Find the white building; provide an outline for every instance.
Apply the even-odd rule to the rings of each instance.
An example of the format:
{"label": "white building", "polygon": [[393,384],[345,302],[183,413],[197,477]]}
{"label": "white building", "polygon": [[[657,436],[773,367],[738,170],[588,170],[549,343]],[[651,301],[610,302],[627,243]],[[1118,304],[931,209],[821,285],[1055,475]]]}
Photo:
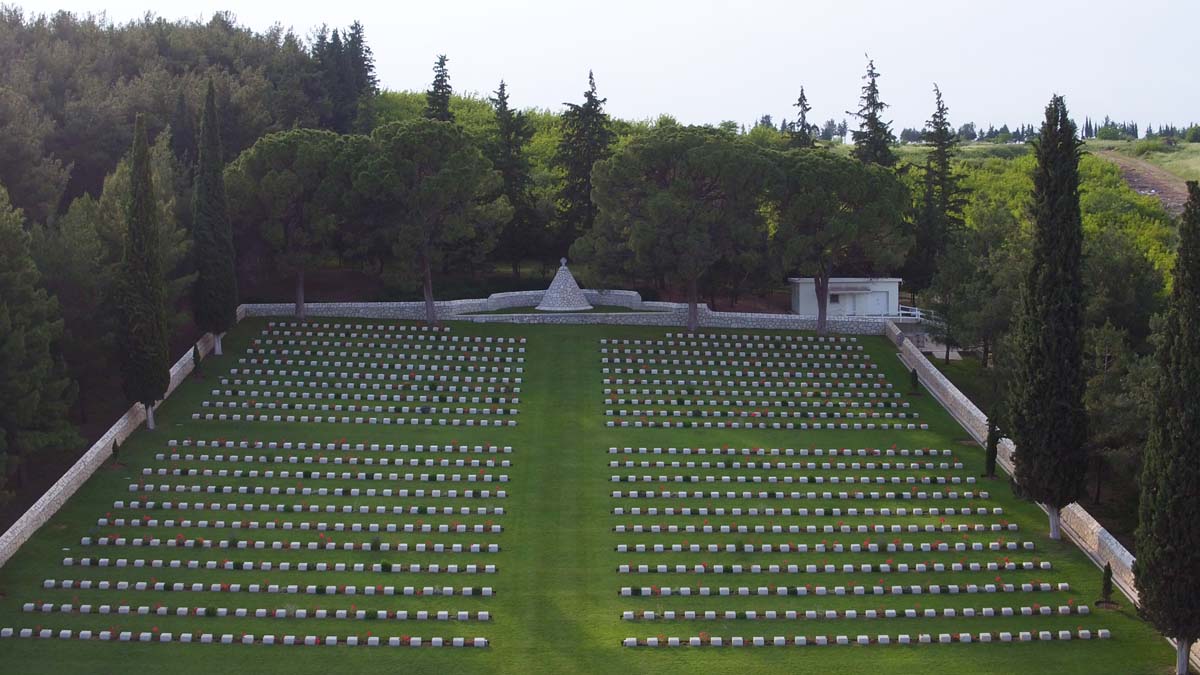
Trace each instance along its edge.
{"label": "white building", "polygon": [[[837,277],[829,279],[829,297],[827,307],[827,317],[850,316],[873,316],[896,317],[900,316],[899,290],[901,278],[847,278]],[[818,315],[818,307],[813,278],[788,278],[792,291],[791,309],[794,314],[814,317]]]}

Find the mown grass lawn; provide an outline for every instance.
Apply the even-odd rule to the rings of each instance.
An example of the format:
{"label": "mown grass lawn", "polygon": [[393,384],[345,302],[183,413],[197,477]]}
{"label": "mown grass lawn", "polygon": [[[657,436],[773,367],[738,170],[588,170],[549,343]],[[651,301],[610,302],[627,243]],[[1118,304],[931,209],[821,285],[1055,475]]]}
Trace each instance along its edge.
{"label": "mown grass lawn", "polygon": [[[1028,594],[783,597],[620,598],[619,586],[876,583],[877,574],[774,575],[655,575],[651,578],[616,573],[632,556],[615,552],[617,543],[677,543],[688,536],[615,534],[615,524],[661,522],[653,517],[614,516],[613,507],[651,504],[610,498],[610,491],[633,486],[610,483],[609,447],[951,448],[966,467],[961,476],[979,476],[983,452],[958,442],[965,434],[929,395],[911,398],[929,432],[624,429],[606,427],[597,340],[602,337],[662,335],[665,329],[606,326],[535,326],[451,324],[454,334],[520,335],[529,338],[517,428],[419,428],[332,424],[228,423],[190,420],[221,374],[226,373],[265,321],[248,319],[226,339],[227,356],[206,360],[202,378],[193,378],[161,408],[159,431],[140,431],[121,449],[119,463],[102,469],[0,572],[0,626],[229,633],[233,634],[487,636],[490,649],[332,648],[115,643],[12,639],[0,641],[3,672],[204,673],[396,672],[605,673],[738,673],[775,672],[956,674],[973,673],[1157,674],[1170,670],[1173,652],[1124,602],[1121,609],[1084,616],[788,621],[745,620],[632,622],[620,620],[622,611],[914,608],[1092,604],[1099,594],[1100,572],[1071,544],[1049,542],[1041,510],[1013,499],[1006,480],[979,482],[992,496],[972,504],[1003,507],[1005,520],[1020,525],[1011,538],[1036,541],[1037,551],[1007,554],[1015,560],[1051,560],[1050,572],[1003,572],[1004,582],[1067,581],[1072,591]],[[119,499],[131,499],[128,486],[174,438],[401,443],[490,443],[513,446],[501,533],[486,540],[501,543],[501,553],[432,559],[372,552],[244,551],[236,559],[495,563],[499,573],[483,577],[310,572],[228,572],[164,569],[64,568],[63,556],[221,558],[225,551],[188,549],[83,550],[79,542]],[[20,605],[30,601],[269,607],[288,601],[275,595],[42,590],[46,578],[344,584],[491,585],[498,591],[494,598],[291,596],[299,607],[492,611],[491,622],[383,621],[24,613]],[[1110,628],[1113,639],[1046,643],[782,648],[629,649],[619,646],[625,637],[713,635],[893,635],[970,631],[1072,630]],[[908,375],[883,337],[860,338],[900,392],[907,389]],[[822,534],[773,539],[770,535],[695,535],[696,542],[757,543],[786,540],[858,542],[863,536]],[[993,573],[896,574],[887,584],[991,583]],[[825,524],[875,522],[877,518],[712,518],[716,522]],[[881,554],[789,555],[787,563],[880,563]],[[662,556],[662,562],[774,563],[755,554],[722,554],[722,559],[683,553]],[[995,560],[994,554],[896,554],[897,562]],[[692,506],[786,506],[757,500],[693,500]],[[474,534],[400,538],[450,542],[481,540]],[[846,508],[844,499],[785,505]],[[903,538],[919,542],[947,538],[920,534]],[[935,522],[939,519],[909,517],[894,522]],[[978,517],[950,517],[950,523],[986,520]],[[320,520],[369,520],[321,514]],[[655,500],[658,506],[681,506],[674,500]],[[338,503],[378,503],[362,497]],[[700,522],[699,518],[675,518],[672,523]],[[338,539],[370,540],[366,534]]]}

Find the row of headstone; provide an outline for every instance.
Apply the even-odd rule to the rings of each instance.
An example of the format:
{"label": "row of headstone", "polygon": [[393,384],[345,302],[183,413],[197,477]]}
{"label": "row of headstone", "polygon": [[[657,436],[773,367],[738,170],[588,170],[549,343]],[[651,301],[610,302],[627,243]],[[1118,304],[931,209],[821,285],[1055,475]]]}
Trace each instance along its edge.
{"label": "row of headstone", "polygon": [[806,610],[775,610],[675,611],[671,610],[661,611],[646,610],[640,611],[624,611],[621,618],[626,621],[689,620],[831,620],[922,618],[953,618],[1033,616],[1090,616],[1089,606],[1061,605],[1056,608],[1044,605],[1033,607],[970,608],[916,609],[856,610],[852,609]]}
{"label": "row of headstone", "polygon": [[114,504],[114,509],[147,510],[216,511],[237,512],[268,512],[302,514],[307,513],[325,513],[399,515],[505,515],[505,507],[482,507],[419,505],[395,506],[348,504],[310,504],[288,503],[269,504],[236,502],[230,503],[178,502],[133,501],[128,503],[118,499]]}
{"label": "row of headstone", "polygon": [[452,444],[438,445],[410,444],[397,444],[329,442],[250,441],[246,440],[236,441],[221,439],[207,440],[186,438],[181,441],[174,439],[168,441],[168,447],[211,447],[269,449],[327,451],[355,451],[415,453],[494,453],[512,454],[512,446],[499,446],[488,443],[480,445]]}
{"label": "row of headstone", "polygon": [[[656,524],[625,524],[614,526],[613,531],[619,533],[717,534],[882,534],[957,533],[1014,532],[1019,530],[1016,523],[933,524],[851,525],[843,523],[832,525],[720,525],[702,524],[668,525]],[[878,552],[878,544],[852,544],[846,550],[853,552]],[[778,546],[779,552],[808,552],[808,545],[783,544]],[[633,550],[640,552],[646,548],[641,544],[632,547],[622,544],[617,546],[618,551]],[[828,551],[843,552],[840,543],[835,550],[819,543],[813,550],[820,552]],[[763,552],[771,552],[772,544],[762,544]],[[654,544],[655,550],[664,545]],[[752,543],[743,546],[754,548]],[[710,550],[717,545],[709,545]],[[693,549],[700,545],[692,544]],[[729,543],[726,548],[734,545]]]}
{"label": "row of headstone", "polygon": [[434,325],[401,323],[378,323],[374,322],[362,323],[322,322],[304,320],[300,321],[271,320],[266,323],[266,330],[285,329],[292,329],[304,331],[353,330],[369,330],[393,333],[403,333],[407,332],[422,333],[451,333],[450,327]]}
{"label": "row of headstone", "polygon": [[[958,533],[1017,532],[1019,526],[1015,523],[932,524],[852,525],[842,523],[837,525],[715,525],[707,524],[699,525],[627,524],[615,526],[613,531],[619,533],[726,534],[880,534]],[[780,552],[807,552],[808,545],[778,545]],[[639,553],[646,549],[646,545],[641,544],[633,546],[622,544],[616,546],[618,551],[632,550]],[[772,545],[763,543],[764,552],[770,552]],[[859,545],[854,544],[850,550],[857,553]],[[825,549],[819,544],[815,550],[822,553]],[[867,544],[863,550],[875,553]],[[655,550],[664,545],[656,543]],[[692,544],[690,548],[696,550],[697,544]],[[672,550],[682,545],[672,545]],[[717,545],[709,545],[710,550]]]}
{"label": "row of headstone", "polygon": [[648,408],[629,410],[625,408],[605,408],[606,416],[630,417],[751,417],[813,419],[919,419],[920,412],[886,412],[798,411],[794,410],[768,411],[723,410],[719,407],[715,410],[687,408],[683,410],[648,410]]}
{"label": "row of headstone", "polygon": [[[838,389],[862,390],[869,389],[893,389],[890,383],[872,383],[841,380],[837,382],[831,380],[821,381],[793,380],[762,380],[754,382],[731,380],[689,380],[629,378],[604,378],[602,384],[624,386],[640,385],[694,387],[744,387],[751,386],[754,391],[776,389],[811,390],[818,394],[825,390],[831,395]],[[851,396],[853,392],[843,392],[843,396]],[[899,393],[895,393],[894,397],[899,397]]]}
{"label": "row of headstone", "polygon": [[[601,369],[602,374],[656,376],[673,375],[730,377],[751,380],[761,378],[765,379],[816,378],[867,380],[877,379],[882,381],[886,376],[882,373],[866,373],[856,372],[850,373],[805,371],[784,369],[744,370],[737,368],[714,368],[710,369],[655,367],[618,367],[605,367]],[[520,368],[516,372],[523,372]]]}
{"label": "row of headstone", "polygon": [[[263,366],[316,367],[350,370],[357,372],[367,370],[399,370],[419,372],[470,373],[492,373],[519,374],[524,372],[524,368],[518,366],[452,365],[418,363],[391,364],[386,362],[310,360],[306,359],[278,358],[263,358],[250,357],[238,359],[237,363],[246,366]],[[232,375],[237,371],[231,371]]]}
{"label": "row of headstone", "polygon": [[249,378],[245,379],[221,377],[218,382],[223,386],[267,386],[308,389],[323,389],[373,391],[407,391],[436,393],[493,394],[520,394],[520,387],[505,385],[497,386],[444,384],[434,385],[413,383],[399,384],[393,381],[353,382],[333,381],[273,380]]}
{"label": "row of headstone", "polygon": [[812,401],[791,399],[775,400],[731,399],[706,399],[699,395],[680,398],[624,398],[612,393],[606,401],[606,405],[647,405],[691,407],[758,408],[762,409],[779,408],[794,408],[855,409],[885,409],[910,408],[910,402],[890,401]]}
{"label": "row of headstone", "polygon": [[435,418],[369,417],[330,416],[287,415],[207,413],[193,413],[190,419],[209,421],[231,421],[236,422],[245,421],[301,423],[379,424],[401,426],[421,426],[514,427],[518,424],[516,420],[488,419]]}
{"label": "row of headstone", "polygon": [[870,361],[870,355],[862,352],[852,353],[840,350],[818,350],[806,352],[795,349],[779,349],[778,345],[750,345],[749,350],[740,344],[725,348],[694,349],[687,347],[660,344],[655,346],[611,347],[600,347],[600,354],[616,354],[658,356],[711,357],[733,356],[742,357],[750,357],[764,355],[776,356],[784,358],[806,358],[848,361],[853,360]]}
{"label": "row of headstone", "polygon": [[485,403],[518,404],[520,399],[506,396],[452,395],[438,395],[337,393],[285,391],[258,390],[254,389],[246,391],[228,389],[224,390],[214,389],[209,392],[214,397],[223,396],[227,397],[246,396],[253,398],[284,398],[316,400],[418,402],[423,403]]}
{"label": "row of headstone", "polygon": [[1024,630],[1015,635],[1011,632],[941,633],[937,635],[926,633],[917,634],[915,639],[907,633],[893,636],[880,634],[874,636],[861,634],[852,639],[848,635],[822,636],[775,636],[770,638],[758,636],[747,639],[739,636],[729,637],[650,637],[642,639],[634,637],[625,638],[621,644],[626,647],[699,647],[703,646],[722,647],[765,647],[849,645],[863,646],[874,645],[947,644],[991,643],[996,642],[1069,641],[1076,638],[1081,640],[1108,639],[1112,636],[1107,629],[1091,630],[1080,628],[1073,632],[1069,630],[1049,631],[1040,631],[1036,634]]}
{"label": "row of headstone", "polygon": [[381,481],[463,482],[509,482],[508,474],[474,473],[461,474],[457,473],[400,473],[327,471],[307,470],[241,469],[145,468],[142,475],[186,477],[220,477],[260,479],[287,479]]}
{"label": "row of headstone", "polygon": [[200,583],[128,581],[86,580],[60,580],[48,579],[43,582],[43,589],[176,592],[276,594],[398,596],[434,596],[491,597],[496,594],[492,587],[441,587],[429,586],[421,587],[407,586],[403,587],[376,585],[298,585],[219,583]]}
{"label": "row of headstone", "polygon": [[869,507],[861,508],[819,507],[815,508],[735,507],[730,508],[720,507],[634,507],[617,507],[612,510],[615,515],[678,516],[728,516],[806,517],[898,517],[919,516],[951,516],[990,515],[1001,516],[1004,512],[1002,507],[980,507],[913,508]]}
{"label": "row of headstone", "polygon": [[1050,562],[1044,562],[1039,565],[1031,563],[1006,563],[1002,566],[996,563],[988,563],[986,570],[980,563],[953,563],[948,570],[944,564],[883,564],[875,565],[868,563],[856,565],[823,565],[735,564],[728,565],[703,563],[690,565],[684,564],[669,565],[665,564],[619,564],[616,568],[617,574],[728,574],[732,575],[753,574],[773,574],[806,575],[856,573],[907,574],[974,572],[993,571],[1030,571],[1050,569]]}
{"label": "row of headstone", "polygon": [[610,476],[610,482],[619,483],[702,483],[743,484],[747,483],[784,484],[853,484],[867,485],[902,484],[916,485],[975,484],[976,480],[975,476],[855,476],[727,475],[650,475],[618,474]]}
{"label": "row of headstone", "polygon": [[115,535],[94,537],[90,536],[81,537],[80,545],[102,547],[193,548],[209,548],[253,550],[366,551],[383,551],[456,554],[465,553],[499,553],[500,544],[460,543],[417,543],[401,542],[393,544],[389,542],[352,542],[314,541],[310,542],[224,539],[219,540],[183,537],[167,538],[139,537],[133,538]]}
{"label": "row of headstone", "polygon": [[462,534],[471,533],[488,534],[498,534],[503,531],[501,525],[495,524],[400,523],[392,521],[381,523],[308,522],[244,520],[240,521],[173,519],[138,518],[102,517],[97,520],[97,527],[183,528],[259,530],[292,530],[326,532],[362,532]]}
{"label": "row of headstone", "polygon": [[230,371],[230,375],[279,376],[328,378],[332,380],[340,379],[363,380],[382,383],[386,381],[397,382],[429,382],[477,384],[519,384],[523,381],[521,377],[461,375],[443,375],[419,373],[377,373],[354,371],[323,371],[275,369],[239,369],[235,368]]}
{"label": "row of headstone", "polygon": [[308,562],[297,563],[264,561],[219,561],[140,559],[130,559],[84,558],[78,561],[69,557],[63,559],[63,566],[131,568],[148,568],[239,571],[282,571],[351,573],[431,574],[494,574],[498,570],[495,564],[482,565],[472,564],[463,565],[417,564],[384,564]]}
{"label": "row of headstone", "polygon": [[733,448],[726,446],[719,448],[711,448],[639,447],[609,448],[609,454],[697,455],[732,456],[784,456],[849,457],[853,456],[864,457],[896,457],[923,457],[952,456],[952,450],[945,449],[916,448],[912,449],[882,448],[813,448]]}
{"label": "row of headstone", "polygon": [[0,638],[69,639],[149,643],[178,643],[305,646],[426,647],[468,647],[485,648],[489,646],[488,638],[480,637],[425,638],[414,636],[388,637],[331,636],[257,635],[245,633],[239,635],[204,633],[141,632],[102,630],[97,631],[66,629],[56,630],[45,628],[18,628],[6,627],[0,629]]}
{"label": "row of headstone", "polygon": [[270,609],[266,608],[234,608],[218,607],[214,608],[182,606],[170,607],[158,604],[151,606],[110,605],[33,603],[25,603],[22,609],[26,612],[55,613],[81,615],[97,614],[104,615],[121,615],[197,617],[278,618],[294,618],[417,621],[491,621],[491,613],[487,611],[470,611],[426,610],[413,611],[405,610],[309,609],[291,607]]}
{"label": "row of headstone", "polygon": [[156,461],[215,463],[264,463],[356,465],[377,466],[474,467],[501,468],[512,467],[512,462],[508,459],[467,459],[399,457],[375,457],[310,455],[237,455],[178,453],[155,453]]}
{"label": "row of headstone", "polygon": [[415,361],[424,362],[516,363],[524,363],[525,359],[519,356],[495,356],[487,354],[417,354],[374,352],[363,352],[347,350],[297,349],[278,347],[253,347],[246,350],[248,354],[257,357],[275,356],[280,357],[300,357],[350,359],[374,359],[376,368],[388,367],[379,364],[402,362],[406,363]]}
{"label": "row of headstone", "polygon": [[[680,429],[685,428],[700,429],[743,429],[832,430],[873,430],[877,429],[888,430],[926,430],[930,427],[925,423],[918,424],[884,423],[831,423],[755,422],[701,422],[697,421],[687,422],[680,421],[676,422],[651,420],[647,421],[607,420],[606,427],[639,428],[671,428]],[[515,420],[510,423],[515,427]]]}
{"label": "row of headstone", "polygon": [[375,338],[365,336],[354,339],[332,339],[326,338],[312,339],[307,336],[283,336],[276,333],[267,334],[276,337],[257,338],[252,341],[252,345],[282,346],[287,345],[326,348],[353,348],[382,349],[391,352],[397,351],[397,345],[404,345],[403,349],[410,349],[424,351],[453,351],[483,353],[525,353],[525,347],[500,346],[504,344],[517,344],[513,342],[502,342],[482,337],[452,336],[449,340],[436,343],[427,343],[402,337],[385,341],[375,342],[369,341]]}
{"label": "row of headstone", "polygon": [[[720,340],[735,341],[757,341],[765,343],[782,343],[842,345],[857,345],[858,338],[854,336],[825,336],[782,334],[765,332],[752,333],[718,332],[681,333],[672,331],[665,333],[665,339],[686,342],[708,342]],[[626,339],[600,338],[602,344],[657,344],[654,339]]]}
{"label": "row of headstone", "polygon": [[[808,544],[795,542],[776,544],[687,544],[617,545],[616,550],[620,552],[664,552],[677,550],[693,552],[762,553],[781,553],[785,554],[806,553],[838,554],[881,553],[921,553],[1031,551],[1035,550],[1035,543],[1031,541],[1011,541],[1006,539],[984,542],[907,542],[898,539],[882,544],[874,542],[848,544]],[[612,531],[616,533],[675,533],[664,529],[670,526],[654,525],[615,525]],[[830,534],[831,530],[824,530],[812,525],[778,526],[797,529],[787,533],[815,535]],[[716,528],[713,533],[731,534],[738,531],[736,527],[727,525],[715,526],[703,525]],[[1045,561],[1038,563],[1030,563],[1030,569],[1051,563]],[[829,566],[825,571],[832,572],[834,566]]]}
{"label": "row of headstone", "polygon": [[652,366],[708,366],[722,368],[762,368],[764,373],[782,370],[786,372],[798,372],[800,371],[783,369],[802,369],[811,371],[872,370],[879,368],[875,363],[863,363],[853,364],[838,362],[825,363],[804,361],[748,360],[732,359],[676,358],[632,357],[602,357],[601,364],[618,366],[623,365]]}
{"label": "row of headstone", "polygon": [[622,388],[604,388],[603,393],[607,396],[614,395],[647,396],[696,397],[705,396],[763,397],[788,400],[798,398],[849,399],[867,398],[871,399],[882,398],[900,398],[900,392],[860,391],[832,391],[812,389],[791,391],[771,389],[711,389],[694,391],[682,388],[678,390],[646,387]]}
{"label": "row of headstone", "polygon": [[778,460],[746,461],[688,461],[610,460],[609,467],[646,468],[761,470],[858,471],[908,471],[963,470],[962,462],[883,462],[879,463],[871,462],[820,462],[806,461],[802,462]]}
{"label": "row of headstone", "polygon": [[970,501],[989,498],[989,492],[975,492],[971,491],[959,492],[952,490],[928,492],[915,489],[905,492],[823,492],[745,491],[737,492],[670,490],[649,490],[613,491],[610,496],[617,499],[720,499],[743,500],[756,499],[825,500],[864,500],[877,501],[882,499],[891,500],[961,500]]}
{"label": "row of headstone", "polygon": [[490,407],[440,407],[431,405],[423,406],[393,406],[350,404],[308,404],[281,402],[233,401],[212,401],[204,400],[201,407],[224,409],[260,409],[295,411],[369,412],[395,414],[409,414],[514,415],[520,412],[515,408],[503,408],[494,405]]}
{"label": "row of headstone", "polygon": [[718,587],[676,587],[665,586],[623,587],[618,590],[619,597],[665,597],[680,596],[721,597],[820,596],[946,595],[973,594],[1070,592],[1070,587],[1066,582],[1054,584],[1042,582],[1037,584],[1027,583],[1018,585],[1009,583],[969,584],[965,585],[947,584],[874,586],[854,585],[829,587],[823,586],[800,586]]}

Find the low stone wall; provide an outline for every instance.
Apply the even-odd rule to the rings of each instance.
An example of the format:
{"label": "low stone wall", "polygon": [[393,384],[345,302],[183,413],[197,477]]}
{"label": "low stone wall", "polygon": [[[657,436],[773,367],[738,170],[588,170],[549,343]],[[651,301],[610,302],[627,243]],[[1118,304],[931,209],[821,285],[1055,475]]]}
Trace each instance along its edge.
{"label": "low stone wall", "polygon": [[[50,519],[111,455],[114,442],[123,443],[145,420],[145,412],[141,405],[134,405],[113,425],[0,537],[0,566],[4,565],[27,540]],[[170,382],[165,398],[170,396],[192,371],[194,366],[190,349],[172,366]],[[197,344],[202,355],[210,354],[213,344],[213,336],[207,333]],[[239,320],[245,315],[239,307]]]}
{"label": "low stone wall", "polygon": [[[1072,504],[1060,510],[1061,527],[1070,539],[1101,569],[1106,562],[1112,566],[1114,583],[1136,606],[1140,603],[1135,585],[1133,569],[1135,557],[1088,512],[1078,504]],[[898,346],[901,360],[908,367],[916,370],[922,383],[978,443],[986,443],[988,419],[973,402],[954,386],[895,325],[890,323],[884,333]],[[1015,473],[1016,446],[1011,439],[1004,438],[998,443],[997,464],[1012,477]],[[1200,643],[1192,649],[1191,662],[1194,667],[1200,668]]]}
{"label": "low stone wall", "polygon": [[[439,301],[436,305],[439,318],[443,320],[461,320],[479,323],[512,323],[517,324],[683,326],[687,319],[687,305],[683,303],[644,302],[636,292],[585,290],[585,295],[592,304],[628,307],[642,311],[634,312],[477,314],[483,312],[534,306],[539,302],[541,291],[494,294],[487,299]],[[705,303],[698,306],[698,317],[701,327],[760,330],[815,330],[816,318],[784,314],[711,311]],[[420,302],[378,303],[309,303],[306,309],[308,316],[420,320],[424,318],[424,304]],[[832,317],[827,320],[828,331],[836,333],[871,335],[883,334],[890,321],[877,317]],[[245,317],[284,317],[294,315],[294,305],[289,303],[243,305]]]}

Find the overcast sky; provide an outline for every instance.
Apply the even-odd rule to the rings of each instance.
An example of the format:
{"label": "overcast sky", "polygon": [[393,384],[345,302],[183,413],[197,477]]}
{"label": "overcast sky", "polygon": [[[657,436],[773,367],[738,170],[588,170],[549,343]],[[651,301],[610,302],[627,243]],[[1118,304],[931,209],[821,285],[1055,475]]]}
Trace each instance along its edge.
{"label": "overcast sky", "polygon": [[1052,93],[1065,94],[1071,114],[1081,122],[1085,115],[1148,123],[1200,121],[1200,90],[1194,73],[1200,1],[1014,0],[986,3],[946,0],[836,0],[831,2],[687,0],[602,0],[585,3],[562,0],[336,2],[305,0],[155,2],[148,0],[52,0],[18,2],[28,12],[106,13],[111,20],[123,22],[149,12],[168,18],[207,18],[215,10],[232,10],[239,22],[261,31],[276,22],[306,37],[315,25],[344,26],[356,19],[364,24],[383,88],[425,90],[436,53],[447,53],[455,91],[489,93],[505,78],[514,105],[560,109],[562,102],[581,100],[590,68],[611,115],[639,120],[668,112],[687,124],[729,120],[750,123],[763,114],[792,117],[799,88],[804,85],[817,122],[855,108],[868,52],[882,75],[880,87],[895,129],[921,126],[932,110],[932,83],[940,84],[954,123],[1036,123]]}

